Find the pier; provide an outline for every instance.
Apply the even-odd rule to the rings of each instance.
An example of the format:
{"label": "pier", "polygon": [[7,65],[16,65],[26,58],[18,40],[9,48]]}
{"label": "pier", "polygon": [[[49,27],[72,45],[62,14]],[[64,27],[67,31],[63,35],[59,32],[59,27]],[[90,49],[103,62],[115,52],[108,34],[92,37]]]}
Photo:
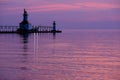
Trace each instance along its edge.
{"label": "pier", "polygon": [[[31,33],[50,33],[57,32],[58,33],[62,31],[58,30],[54,31],[52,26],[43,26],[39,25],[41,26],[32,26],[32,29],[28,32]],[[0,26],[0,33],[19,33],[18,28],[19,30],[19,26]]]}
{"label": "pier", "polygon": [[0,26],[0,33],[17,33],[17,29],[20,27],[16,26]]}
{"label": "pier", "polygon": [[42,25],[38,26],[34,26],[29,23],[28,18],[28,14],[26,10],[24,8],[23,19],[19,24],[19,26],[0,26],[0,33],[59,33],[63,31],[57,30],[56,29],[56,23],[54,20],[52,26],[40,26]]}

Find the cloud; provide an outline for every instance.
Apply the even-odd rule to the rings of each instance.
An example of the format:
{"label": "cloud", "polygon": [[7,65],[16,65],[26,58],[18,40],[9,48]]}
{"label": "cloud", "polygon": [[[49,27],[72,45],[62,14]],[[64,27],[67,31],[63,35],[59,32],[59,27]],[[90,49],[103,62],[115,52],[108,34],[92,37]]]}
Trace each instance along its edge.
{"label": "cloud", "polygon": [[75,4],[84,8],[95,9],[109,9],[120,8],[120,5],[113,4],[107,3],[103,3],[91,2],[86,2],[82,3],[77,3]]}
{"label": "cloud", "polygon": [[38,6],[28,7],[31,11],[35,12],[42,11],[60,11],[65,10],[63,11],[68,10],[81,10],[85,11],[90,10],[98,10],[113,9],[120,8],[120,5],[113,4],[103,3],[88,2],[83,2],[85,3],[80,3],[66,4],[50,4]]}
{"label": "cloud", "polygon": [[79,9],[79,7],[74,5],[66,4],[49,4],[47,5],[42,5],[38,6],[40,5],[36,6],[32,6],[22,7],[10,7],[6,8],[6,10],[13,11],[22,9],[26,8],[31,12],[37,12],[50,11],[55,11],[68,10],[72,10]]}
{"label": "cloud", "polygon": [[47,5],[39,6],[31,7],[29,8],[33,11],[59,11],[64,10],[62,11],[67,10],[73,10],[80,9],[80,7],[74,5],[66,4],[49,4],[51,5]]}
{"label": "cloud", "polygon": [[[49,13],[53,13],[55,12],[55,11],[59,13],[56,14],[58,19],[64,18],[60,16],[62,15],[57,11],[63,12],[64,16],[65,14],[66,19],[63,19],[67,21],[73,20],[71,21],[75,20],[75,23],[77,19],[77,21],[81,21],[86,22],[86,21],[90,22],[99,21],[109,21],[107,20],[116,21],[120,21],[120,14],[119,14],[120,12],[116,10],[120,10],[120,5],[119,5],[115,3],[111,3],[95,2],[81,2],[65,3],[51,3],[43,2],[43,5],[41,1],[40,6],[39,4],[34,2],[34,4],[28,5],[20,6],[19,4],[18,6],[14,5],[13,6],[5,7],[1,10],[4,12],[4,15],[9,14],[9,15],[14,14],[16,14],[16,12],[22,13],[21,9],[22,11],[25,7],[29,13],[30,11],[30,14],[34,13],[38,13],[42,12],[44,13],[48,13],[47,15],[49,15]],[[68,11],[71,13],[66,12]],[[4,0],[6,1],[8,0]],[[41,15],[40,13],[39,15]],[[75,11],[77,12],[74,12]],[[53,16],[54,18],[54,15]]]}
{"label": "cloud", "polygon": [[37,6],[29,7],[30,10],[34,12],[35,11],[57,11],[66,10],[64,11],[69,10],[81,10],[85,11],[90,10],[102,10],[107,9],[105,10],[110,9],[115,9],[119,8],[120,10],[120,5],[113,4],[103,3],[89,2],[82,2],[84,3],[80,3],[66,4],[52,4]]}
{"label": "cloud", "polygon": [[21,6],[14,7],[14,6],[6,8],[8,10],[19,10],[25,8],[29,9],[29,11],[33,12],[37,12],[52,11],[61,11],[76,10],[86,11],[91,10],[101,10],[116,9],[120,9],[120,5],[116,4],[109,3],[105,3],[91,2],[80,2],[82,3],[78,2],[80,3],[68,3],[70,4],[58,3],[49,4],[39,5],[31,5],[27,6],[29,5],[23,7]]}

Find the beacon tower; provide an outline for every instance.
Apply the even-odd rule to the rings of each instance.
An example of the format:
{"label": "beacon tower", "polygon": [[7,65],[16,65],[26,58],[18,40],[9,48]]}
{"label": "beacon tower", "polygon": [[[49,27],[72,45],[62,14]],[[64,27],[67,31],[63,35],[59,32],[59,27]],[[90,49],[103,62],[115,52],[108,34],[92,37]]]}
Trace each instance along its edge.
{"label": "beacon tower", "polygon": [[53,21],[53,32],[57,31],[56,30],[56,23],[57,22]]}
{"label": "beacon tower", "polygon": [[29,22],[28,21],[28,14],[26,10],[24,9],[23,17],[23,21],[19,24],[19,27],[20,31],[29,31],[31,28],[31,26]]}

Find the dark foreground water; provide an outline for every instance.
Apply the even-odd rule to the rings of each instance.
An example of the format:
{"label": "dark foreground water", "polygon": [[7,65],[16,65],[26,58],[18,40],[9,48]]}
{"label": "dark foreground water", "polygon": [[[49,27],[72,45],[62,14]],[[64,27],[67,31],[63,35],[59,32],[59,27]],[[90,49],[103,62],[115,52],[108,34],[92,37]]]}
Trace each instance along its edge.
{"label": "dark foreground water", "polygon": [[31,34],[27,35],[9,34],[0,34],[0,80],[120,80],[120,30],[66,30],[61,33],[55,35],[51,34]]}

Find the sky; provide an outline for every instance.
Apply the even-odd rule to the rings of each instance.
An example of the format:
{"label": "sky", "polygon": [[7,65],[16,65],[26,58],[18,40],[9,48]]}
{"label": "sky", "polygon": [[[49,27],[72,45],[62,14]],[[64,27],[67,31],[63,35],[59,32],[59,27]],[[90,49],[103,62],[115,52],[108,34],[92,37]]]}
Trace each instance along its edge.
{"label": "sky", "polygon": [[29,22],[33,25],[40,25],[51,26],[53,21],[55,20],[57,24],[57,27],[61,29],[120,29],[120,0],[0,0],[0,25],[8,25],[12,26],[13,25],[18,26],[20,22],[21,22],[23,17],[22,18],[24,8],[26,9],[29,15]]}

